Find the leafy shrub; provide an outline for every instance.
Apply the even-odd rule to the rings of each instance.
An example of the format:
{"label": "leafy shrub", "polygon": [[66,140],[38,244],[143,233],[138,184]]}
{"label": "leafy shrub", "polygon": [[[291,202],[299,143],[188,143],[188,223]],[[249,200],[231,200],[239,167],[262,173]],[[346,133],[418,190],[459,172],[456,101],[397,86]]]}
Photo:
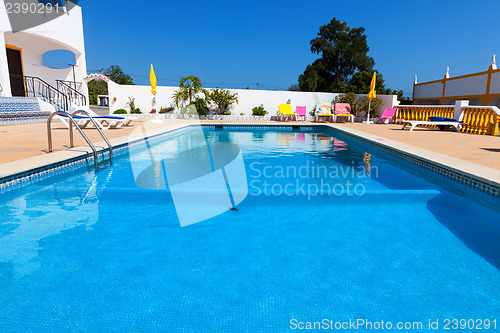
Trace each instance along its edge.
{"label": "leafy shrub", "polygon": [[234,103],[238,103],[238,93],[233,93],[226,89],[216,88],[209,92],[208,97],[209,101],[215,105],[218,114],[222,114],[226,115],[231,114],[229,110]]}
{"label": "leafy shrub", "polygon": [[257,107],[252,108],[252,115],[257,116],[264,116],[269,113],[265,110],[263,105],[262,104],[259,106],[255,106]]}
{"label": "leafy shrub", "polygon": [[332,103],[346,103],[353,104],[356,99],[356,94],[353,92],[348,92],[350,93],[341,94],[336,96],[333,101]]}
{"label": "leafy shrub", "polygon": [[106,82],[99,80],[93,80],[88,83],[89,103],[91,105],[98,105],[98,95],[108,95],[108,87]]}
{"label": "leafy shrub", "polygon": [[196,97],[193,102],[188,105],[194,105],[196,108],[198,115],[203,116],[208,114],[209,110],[207,103],[207,102],[204,98],[198,97]]}
{"label": "leafy shrub", "polygon": [[202,93],[207,100],[208,92],[202,87],[201,78],[191,75],[189,76],[181,77],[179,84],[179,89],[175,90],[172,97],[177,108],[184,106],[187,102],[187,104],[191,104],[196,101],[192,99],[201,98],[197,94]]}
{"label": "leafy shrub", "polygon": [[332,104],[341,103],[347,103],[351,105],[351,113],[357,113],[355,109],[356,105],[356,94],[353,92],[349,92],[349,93],[337,95],[332,102]]}
{"label": "leafy shrub", "polygon": [[368,112],[368,107],[370,104],[370,117],[374,117],[378,115],[378,110],[376,109],[384,103],[378,98],[372,98],[370,103],[370,99],[365,96],[361,99],[356,100],[354,104],[354,108],[357,115],[360,111]]}
{"label": "leafy shrub", "polygon": [[128,97],[129,99],[130,100],[126,103],[127,105],[130,109],[130,113],[134,113],[135,108],[136,110],[135,103],[135,98],[132,98]]}
{"label": "leafy shrub", "polygon": [[92,105],[98,105],[98,94],[96,92],[89,89],[89,104]]}
{"label": "leafy shrub", "polygon": [[172,112],[174,108],[171,106],[169,107],[164,108],[162,107],[160,108],[160,112],[158,113],[162,114]]}
{"label": "leafy shrub", "polygon": [[140,108],[136,108],[135,105],[135,98],[130,98],[129,96],[129,102],[127,102],[127,104],[130,109],[130,113],[133,114],[142,114]]}
{"label": "leafy shrub", "polygon": [[190,118],[197,115],[198,114],[197,111],[196,107],[193,102],[190,104],[181,108],[180,110],[180,114],[184,116],[188,116],[188,118]]}
{"label": "leafy shrub", "polygon": [[118,109],[113,112],[115,114],[128,114],[128,112],[124,109]]}

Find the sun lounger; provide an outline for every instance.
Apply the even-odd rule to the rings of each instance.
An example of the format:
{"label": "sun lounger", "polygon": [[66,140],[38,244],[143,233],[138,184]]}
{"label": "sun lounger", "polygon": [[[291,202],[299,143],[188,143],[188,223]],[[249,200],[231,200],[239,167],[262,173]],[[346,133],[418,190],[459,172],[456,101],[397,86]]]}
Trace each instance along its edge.
{"label": "sun lounger", "polygon": [[303,117],[304,122],[306,119],[306,106],[296,106],[296,110],[295,112],[297,120],[300,118],[298,117]]}
{"label": "sun lounger", "polygon": [[295,113],[293,112],[292,107],[290,104],[280,104],[279,106],[278,121],[286,121],[290,119],[294,119],[297,120],[297,117]]}
{"label": "sun lounger", "polygon": [[315,109],[315,120],[316,122],[320,120],[320,118],[326,118],[330,121],[333,121],[333,116],[334,116],[331,111],[331,107],[329,104],[325,103],[317,103]]}
{"label": "sun lounger", "polygon": [[351,114],[351,107],[349,103],[336,103],[334,106],[334,110],[335,120],[337,120],[339,116],[340,117],[346,117],[350,118],[351,122],[354,122],[354,116],[355,115]]}
{"label": "sun lounger", "polygon": [[[92,117],[96,122],[101,129],[120,128],[126,123],[127,119],[123,117],[113,116],[99,116],[97,115]],[[76,121],[80,128],[89,128],[93,126],[92,120],[86,116],[78,115],[73,116],[75,121]],[[70,123],[66,116],[59,115],[58,119],[68,128],[70,128]]]}
{"label": "sun lounger", "polygon": [[376,123],[389,124],[391,121],[394,115],[397,110],[397,108],[388,108],[390,107],[386,108],[381,117],[376,118],[374,122]]}
{"label": "sun lounger", "polygon": [[97,114],[93,111],[90,109],[88,109],[84,111],[87,111],[93,118],[106,119],[106,118],[113,119],[122,119],[123,121],[122,125],[120,126],[129,126],[132,121],[138,119],[136,118],[138,117],[124,114],[121,114],[118,116],[113,115],[101,116]]}
{"label": "sun lounger", "polygon": [[439,117],[429,117],[428,121],[411,120],[407,120],[399,119],[395,121],[404,123],[403,130],[406,126],[411,125],[410,131],[412,131],[416,126],[435,125],[442,131],[448,127],[454,127],[457,132],[459,132],[461,128],[464,124],[461,120],[463,117],[463,112],[460,116],[459,120],[449,118]]}

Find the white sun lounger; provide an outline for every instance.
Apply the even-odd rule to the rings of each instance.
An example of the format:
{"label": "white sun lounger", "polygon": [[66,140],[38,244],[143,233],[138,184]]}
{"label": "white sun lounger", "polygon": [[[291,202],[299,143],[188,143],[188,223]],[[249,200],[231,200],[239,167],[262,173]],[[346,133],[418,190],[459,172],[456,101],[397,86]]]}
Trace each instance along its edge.
{"label": "white sun lounger", "polygon": [[398,119],[395,121],[403,123],[404,125],[402,129],[405,130],[406,126],[411,125],[410,130],[411,131],[413,131],[416,126],[423,125],[449,126],[453,126],[458,133],[464,124],[461,120],[463,119],[463,113],[459,116],[459,120],[447,121],[449,120],[439,121],[432,121],[410,120]]}
{"label": "white sun lounger", "polygon": [[90,109],[86,109],[85,111],[87,111],[93,118],[97,117],[100,119],[108,119],[106,118],[113,119],[114,117],[123,118],[125,119],[121,120],[122,122],[119,127],[124,126],[129,126],[132,121],[137,119],[137,117],[124,114],[115,114],[117,115],[111,114],[107,116],[100,116]]}
{"label": "white sun lounger", "polygon": [[[123,126],[128,120],[123,117],[107,116],[92,116],[95,121],[100,128],[106,130],[112,128],[119,128]],[[87,116],[81,115],[76,115],[72,118],[79,124],[80,128],[88,128],[93,127],[93,123]],[[68,128],[70,128],[69,118],[68,120],[65,116],[59,116],[58,119],[60,121]],[[77,130],[74,127],[73,130]]]}

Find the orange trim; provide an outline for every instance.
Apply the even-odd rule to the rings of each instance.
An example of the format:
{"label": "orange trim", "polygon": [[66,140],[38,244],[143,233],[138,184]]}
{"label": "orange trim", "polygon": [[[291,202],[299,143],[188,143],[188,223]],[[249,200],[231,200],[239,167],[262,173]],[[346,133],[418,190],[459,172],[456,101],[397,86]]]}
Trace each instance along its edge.
{"label": "orange trim", "polygon": [[[439,80],[430,81],[416,84],[413,85],[413,100],[418,101],[427,100],[431,100],[435,99],[439,100],[442,106],[446,101],[446,100],[453,99],[457,100],[462,99],[467,99],[478,98],[482,100],[484,106],[489,106],[489,103],[495,98],[500,96],[500,94],[490,94],[490,91],[492,74],[500,72],[500,68],[493,70],[490,65],[487,71],[480,72],[471,74],[463,75],[451,78],[446,78]],[[471,95],[449,96],[445,96],[446,84],[449,81],[467,78],[473,77],[484,76],[486,74],[487,78],[485,93],[480,95]],[[436,97],[432,98],[428,97],[416,98],[414,96],[415,87],[422,85],[432,84],[434,83],[443,83],[443,88],[442,97]]]}
{"label": "orange trim", "polygon": [[490,94],[486,95],[473,95],[455,96],[439,97],[430,98],[432,97],[416,98],[414,98],[414,101],[436,100],[439,100],[440,105],[444,105],[445,101],[450,99],[457,100],[461,100],[477,98],[482,100],[484,106],[489,106],[490,102],[495,98],[500,97],[500,94]]}
{"label": "orange trim", "polygon": [[492,74],[494,70],[490,66],[487,72],[488,74],[487,78],[486,95],[490,95],[490,90]]}
{"label": "orange trim", "polygon": [[[485,75],[495,73],[500,72],[500,68],[495,70],[493,70],[491,68],[486,71],[476,73],[463,75],[454,77],[447,78],[448,81],[466,78],[477,76]],[[444,80],[442,79],[438,79],[440,80],[436,80],[420,83],[415,84],[417,85],[424,85],[434,83],[441,82]]]}
{"label": "orange trim", "polygon": [[[14,46],[14,45],[9,44],[5,44],[5,47],[8,48],[20,51],[21,59],[22,73],[23,77],[25,75],[23,59],[23,53],[22,48]],[[25,96],[27,92],[26,86],[25,87]]]}

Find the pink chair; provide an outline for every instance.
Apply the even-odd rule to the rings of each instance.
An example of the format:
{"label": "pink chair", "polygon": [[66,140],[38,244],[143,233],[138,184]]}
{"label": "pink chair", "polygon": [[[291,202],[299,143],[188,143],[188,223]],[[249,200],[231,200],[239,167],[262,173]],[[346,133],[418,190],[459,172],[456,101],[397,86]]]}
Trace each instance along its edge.
{"label": "pink chair", "polygon": [[351,114],[351,107],[349,103],[336,103],[334,107],[334,111],[335,121],[336,121],[338,117],[350,117],[352,123],[353,121],[354,123],[354,116],[355,115]]}
{"label": "pink chair", "polygon": [[381,117],[376,118],[375,123],[378,123],[389,124],[394,115],[397,110],[397,108],[388,108],[390,107],[386,108]]}
{"label": "pink chair", "polygon": [[296,106],[296,110],[295,113],[298,121],[299,119],[299,117],[303,117],[304,122],[306,119],[306,106]]}

